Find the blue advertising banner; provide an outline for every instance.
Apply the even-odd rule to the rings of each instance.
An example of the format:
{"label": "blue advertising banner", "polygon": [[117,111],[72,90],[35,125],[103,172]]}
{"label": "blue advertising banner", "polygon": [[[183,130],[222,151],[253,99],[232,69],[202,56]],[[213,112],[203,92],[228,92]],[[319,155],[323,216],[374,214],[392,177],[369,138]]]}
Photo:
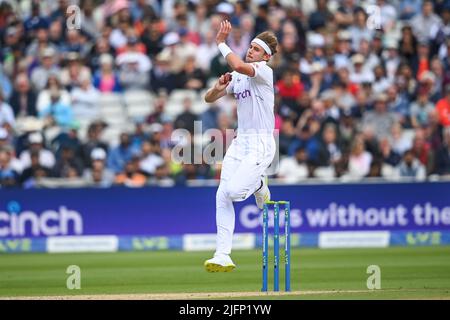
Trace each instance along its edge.
{"label": "blue advertising banner", "polygon": [[[215,233],[215,187],[180,187],[166,188],[150,187],[135,189],[122,188],[100,189],[61,189],[5,190],[0,191],[0,239],[27,238],[73,235],[109,235],[128,236],[145,235],[153,237],[179,236],[189,234]],[[353,184],[281,186],[271,186],[273,200],[291,200],[291,229],[293,233],[332,231],[376,230],[403,231],[411,230],[426,231],[450,230],[450,183],[434,182],[430,183]],[[235,203],[237,233],[261,233],[262,225],[261,213],[254,203],[254,198],[250,197],[247,201]],[[154,248],[167,245],[162,237],[155,243],[147,239],[137,240],[131,237],[129,243],[123,246],[130,247]]]}

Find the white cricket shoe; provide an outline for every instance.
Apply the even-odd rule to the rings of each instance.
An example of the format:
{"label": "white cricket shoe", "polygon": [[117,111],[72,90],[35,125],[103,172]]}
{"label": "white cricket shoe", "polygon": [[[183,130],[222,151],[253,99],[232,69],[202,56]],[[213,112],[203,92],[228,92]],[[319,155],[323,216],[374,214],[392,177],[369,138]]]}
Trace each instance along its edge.
{"label": "white cricket shoe", "polygon": [[270,201],[271,197],[271,195],[270,191],[268,187],[268,180],[267,176],[264,176],[262,180],[263,185],[262,186],[259,190],[254,193],[255,198],[257,206],[259,209],[263,209],[263,207],[264,203]]}
{"label": "white cricket shoe", "polygon": [[212,259],[206,260],[204,264],[206,271],[211,273],[216,272],[229,272],[233,271],[236,267],[236,266],[228,255],[215,255]]}

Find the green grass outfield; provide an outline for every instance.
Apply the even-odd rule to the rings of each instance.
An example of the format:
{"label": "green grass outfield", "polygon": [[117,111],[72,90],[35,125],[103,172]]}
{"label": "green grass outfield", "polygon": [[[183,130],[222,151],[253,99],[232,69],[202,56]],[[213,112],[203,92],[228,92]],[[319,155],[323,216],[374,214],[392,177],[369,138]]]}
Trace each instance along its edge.
{"label": "green grass outfield", "polygon": [[[121,294],[120,298],[159,298],[157,294],[171,298],[197,298],[229,298],[246,299],[450,299],[450,246],[441,247],[399,247],[379,249],[292,249],[292,284],[293,295],[260,295],[261,281],[261,250],[235,251],[232,256],[238,268],[231,273],[211,274],[204,272],[203,261],[211,256],[211,252],[187,252],[171,251],[70,254],[16,254],[0,255],[0,297],[41,296],[56,296],[61,297],[77,295],[100,295]],[[69,265],[78,265],[81,269],[81,290],[66,289],[66,270]],[[366,272],[368,265],[378,265],[381,269],[381,290],[368,290],[366,286],[368,276]],[[269,288],[272,288],[273,257],[270,256]],[[224,293],[214,296],[197,296],[193,294],[207,292]],[[280,269],[280,289],[284,288],[284,269]],[[132,294],[151,294],[146,296]],[[180,293],[173,296],[166,294]]]}

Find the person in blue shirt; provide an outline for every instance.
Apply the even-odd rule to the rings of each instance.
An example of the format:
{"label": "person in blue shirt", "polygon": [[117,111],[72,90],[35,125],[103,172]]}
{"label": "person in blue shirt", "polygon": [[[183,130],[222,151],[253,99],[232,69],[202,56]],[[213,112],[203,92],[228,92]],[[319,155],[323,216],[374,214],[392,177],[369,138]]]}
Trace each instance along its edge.
{"label": "person in blue shirt", "polygon": [[69,127],[74,121],[73,111],[70,105],[68,105],[61,101],[60,96],[60,91],[57,89],[51,89],[51,101],[49,105],[41,111],[39,113],[39,118],[45,119],[48,125],[56,125],[65,128]]}
{"label": "person in blue shirt", "polygon": [[123,171],[126,163],[130,161],[137,152],[135,148],[131,143],[130,135],[127,133],[122,133],[120,136],[120,141],[119,145],[112,149],[109,154],[107,161],[107,167],[117,174]]}

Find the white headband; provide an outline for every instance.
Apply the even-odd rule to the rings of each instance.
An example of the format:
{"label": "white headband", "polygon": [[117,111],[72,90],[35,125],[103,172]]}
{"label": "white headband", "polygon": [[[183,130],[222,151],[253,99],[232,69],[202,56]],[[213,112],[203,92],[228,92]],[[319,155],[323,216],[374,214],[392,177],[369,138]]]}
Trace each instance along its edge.
{"label": "white headband", "polygon": [[267,54],[272,55],[272,52],[268,45],[262,40],[258,38],[255,38],[251,41],[257,43],[259,45],[264,49]]}

